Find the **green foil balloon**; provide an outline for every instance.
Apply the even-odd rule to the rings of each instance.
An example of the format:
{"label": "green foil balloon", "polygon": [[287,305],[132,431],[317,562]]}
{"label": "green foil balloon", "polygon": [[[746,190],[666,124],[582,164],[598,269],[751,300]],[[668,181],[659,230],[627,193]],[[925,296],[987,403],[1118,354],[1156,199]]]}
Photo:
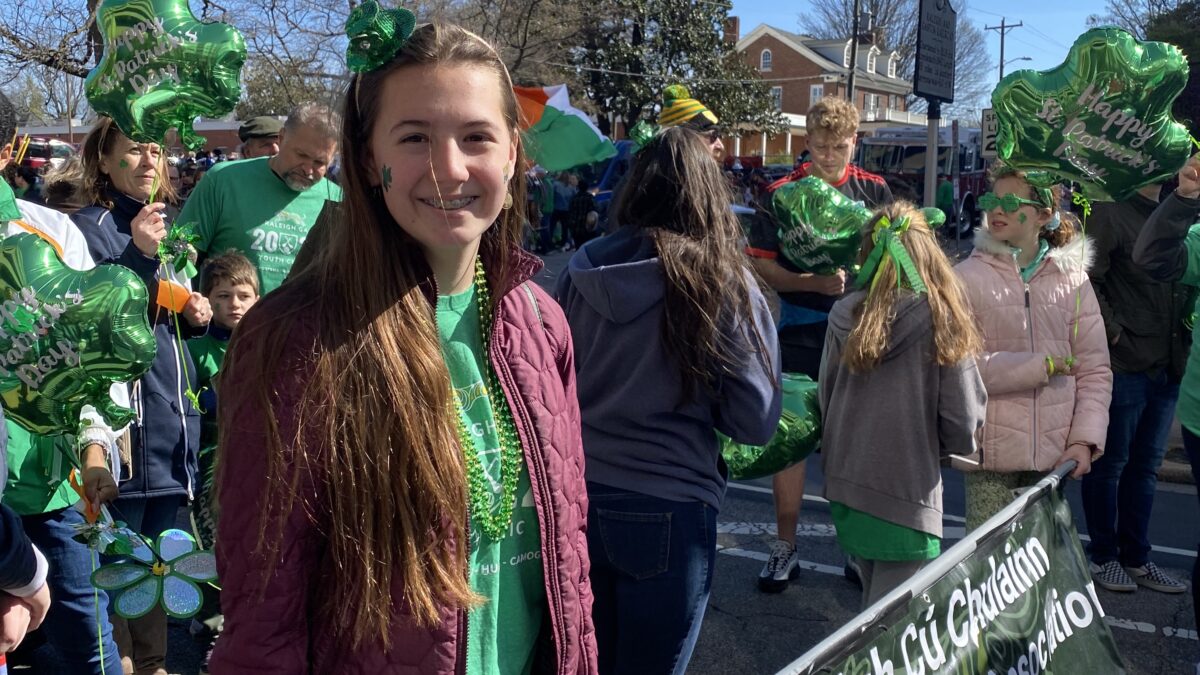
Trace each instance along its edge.
{"label": "green foil balloon", "polygon": [[6,416],[33,434],[51,435],[77,432],[81,408],[91,404],[113,428],[120,428],[132,421],[135,412],[117,405],[108,394],[112,383],[132,381],[147,372],[155,356],[156,342],[148,321],[148,293],[142,281],[132,272],[117,265],[106,265],[82,272],[68,267],[49,244],[34,234],[18,234],[0,241],[0,391]]}
{"label": "green foil balloon", "polygon": [[225,23],[201,23],[193,16],[187,0],[105,0],[98,9],[97,24],[104,41],[104,57],[85,79],[85,92],[93,109],[112,118],[126,135],[139,142],[163,142],[169,129],[177,129],[180,143],[193,150],[203,146],[205,139],[194,132],[192,125],[197,117],[221,117],[233,110],[240,96],[240,72],[246,57],[245,43],[239,31]]}
{"label": "green foil balloon", "polygon": [[779,247],[784,256],[803,271],[829,275],[841,267],[848,267],[856,261],[861,245],[862,230],[873,214],[860,202],[852,200],[819,178],[810,176],[781,186],[772,194],[770,209],[780,224],[779,235]]}
{"label": "green foil balloon", "polygon": [[819,448],[821,439],[820,411],[817,396],[817,384],[805,375],[785,373],[783,377],[783,412],[775,436],[764,446],[753,446],[740,444],[722,436],[722,455],[729,468],[731,478],[737,480],[748,480],[769,476],[803,460]]}
{"label": "green foil balloon", "polygon": [[1145,185],[1160,182],[1172,176],[1187,162],[1192,146],[1188,130],[1172,118],[1172,103],[1187,85],[1189,68],[1185,57],[1176,46],[1159,42],[1140,42],[1123,29],[1108,27],[1090,30],[1075,40],[1063,65],[1046,71],[1019,70],[1003,78],[991,95],[998,122],[997,149],[999,157],[1018,169],[1050,171],[1065,180],[1079,182],[1090,198],[1123,200]]}

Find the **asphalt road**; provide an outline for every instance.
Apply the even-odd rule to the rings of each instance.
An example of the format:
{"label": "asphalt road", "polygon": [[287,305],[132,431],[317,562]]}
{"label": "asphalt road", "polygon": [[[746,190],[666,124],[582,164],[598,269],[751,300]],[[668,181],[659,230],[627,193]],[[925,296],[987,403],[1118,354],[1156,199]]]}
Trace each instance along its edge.
{"label": "asphalt road", "polygon": [[[821,478],[818,462],[810,463],[806,499],[797,533],[804,570],[785,592],[773,596],[758,592],[755,582],[775,533],[769,480],[731,484],[719,519],[718,560],[710,603],[689,672],[698,675],[725,675],[731,673],[775,673],[857,614],[860,591],[842,577],[843,558],[835,539],[827,505],[819,499]],[[1129,595],[1098,591],[1122,657],[1133,675],[1194,675],[1200,655],[1190,593],[1172,596],[1141,590]],[[1200,533],[1197,495],[1194,486],[1159,483],[1150,535],[1155,548],[1151,558],[1168,572],[1188,579]],[[185,621],[171,625],[168,666],[171,674],[193,675],[198,672],[199,650],[187,635]],[[945,470],[946,548],[963,535],[964,500],[961,473]],[[547,267],[535,280],[549,288],[570,255],[558,253],[546,256]],[[1084,533],[1077,482],[1066,486],[1079,530]],[[39,666],[14,672],[64,674],[47,660],[43,649]]]}

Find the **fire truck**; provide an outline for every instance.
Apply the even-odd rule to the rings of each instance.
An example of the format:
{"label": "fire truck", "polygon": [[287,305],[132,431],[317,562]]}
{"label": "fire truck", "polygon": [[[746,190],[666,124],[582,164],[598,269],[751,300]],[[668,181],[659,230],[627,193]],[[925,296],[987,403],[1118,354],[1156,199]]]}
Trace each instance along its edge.
{"label": "fire truck", "polygon": [[[921,203],[923,194],[928,130],[923,127],[908,126],[876,129],[873,134],[860,139],[857,151],[856,163],[864,169],[883,176],[897,198],[905,198]],[[938,174],[951,176],[955,187],[955,213],[960,231],[964,236],[980,224],[980,212],[976,204],[977,198],[987,191],[987,161],[981,157],[981,131],[977,128],[957,128],[957,148],[954,147],[954,128],[947,126],[938,129]],[[953,224],[948,222],[945,230],[954,234]]]}

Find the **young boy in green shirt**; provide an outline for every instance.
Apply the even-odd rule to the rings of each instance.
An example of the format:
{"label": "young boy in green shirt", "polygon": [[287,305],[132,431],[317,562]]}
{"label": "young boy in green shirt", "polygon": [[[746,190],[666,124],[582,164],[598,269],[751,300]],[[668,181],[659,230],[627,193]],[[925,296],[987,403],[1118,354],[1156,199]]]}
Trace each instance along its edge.
{"label": "young boy in green shirt", "polygon": [[[209,300],[213,314],[207,335],[187,341],[197,377],[193,387],[198,391],[202,416],[201,445],[199,456],[200,486],[192,508],[196,532],[204,549],[211,549],[215,543],[215,519],[212,510],[212,486],[215,473],[215,459],[218,436],[216,377],[222,365],[233,331],[244,315],[259,298],[259,281],[255,268],[246,256],[231,248],[224,253],[206,260],[200,273],[201,293]],[[211,631],[210,635],[215,637],[221,622],[216,595],[206,589],[205,618],[198,617]]]}

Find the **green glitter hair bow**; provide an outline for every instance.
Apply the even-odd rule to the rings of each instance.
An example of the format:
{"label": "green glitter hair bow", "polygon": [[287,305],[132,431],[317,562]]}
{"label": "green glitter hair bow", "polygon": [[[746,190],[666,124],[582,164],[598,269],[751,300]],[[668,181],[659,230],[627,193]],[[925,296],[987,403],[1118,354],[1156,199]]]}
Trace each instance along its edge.
{"label": "green glitter hair bow", "polygon": [[639,153],[655,136],[661,129],[658,125],[648,122],[645,120],[641,120],[630,129],[629,134],[630,139],[634,144],[634,154]]}
{"label": "green glitter hair bow", "polygon": [[900,235],[909,229],[910,219],[906,216],[894,224],[887,215],[883,215],[876,222],[872,236],[875,246],[871,254],[863,265],[856,280],[857,285],[862,289],[869,280],[872,290],[878,280],[879,273],[889,264],[895,264],[897,268],[897,284],[899,288],[904,281],[912,291],[919,294],[927,292],[927,288],[907,251],[900,240]]}
{"label": "green glitter hair bow", "polygon": [[404,45],[412,34],[416,23],[414,14],[406,8],[382,9],[375,0],[367,0],[352,10],[345,24],[346,33],[349,40],[347,48],[347,66],[352,72],[363,73],[373,71],[391,60]]}

